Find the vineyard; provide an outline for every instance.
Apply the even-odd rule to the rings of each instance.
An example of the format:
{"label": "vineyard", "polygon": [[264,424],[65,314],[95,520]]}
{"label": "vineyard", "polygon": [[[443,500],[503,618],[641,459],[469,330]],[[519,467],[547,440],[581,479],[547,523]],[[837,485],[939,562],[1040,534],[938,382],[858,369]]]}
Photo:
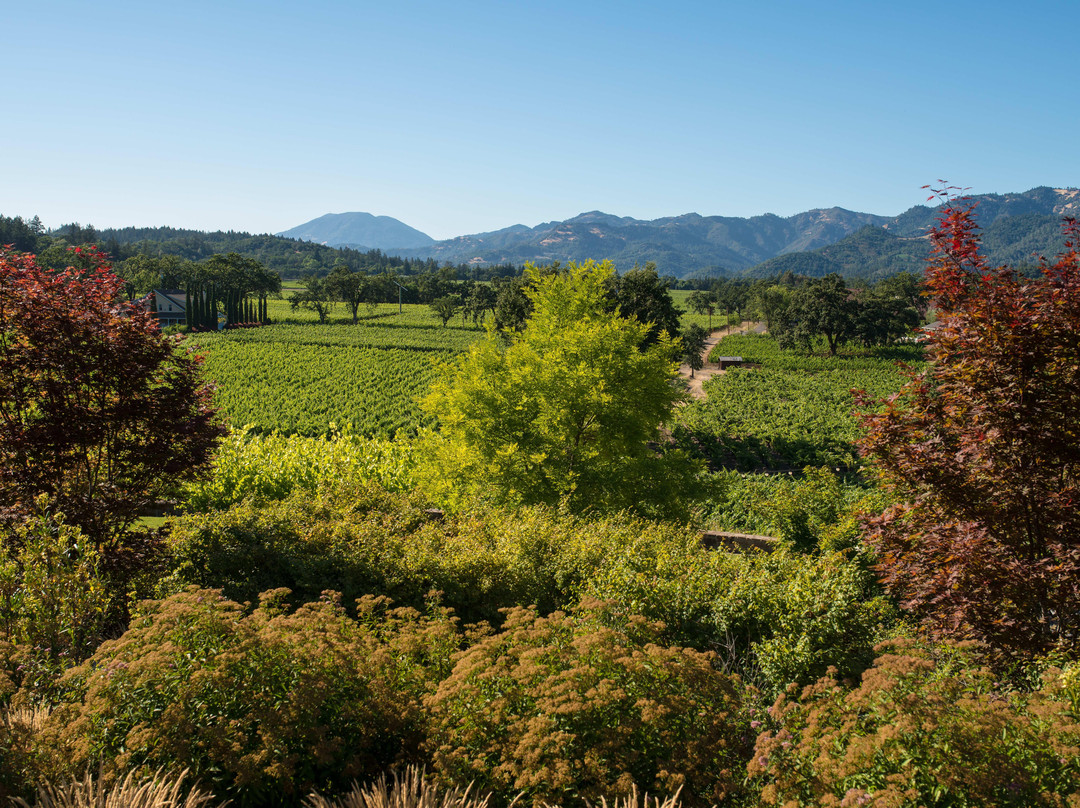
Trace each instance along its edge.
{"label": "vineyard", "polygon": [[478,327],[442,326],[425,306],[409,306],[400,317],[393,306],[393,313],[378,311],[355,326],[288,323],[255,329],[193,335],[189,343],[206,355],[205,372],[218,386],[215,399],[233,426],[251,425],[255,431],[321,435],[345,426],[358,435],[387,437],[415,431],[424,421],[414,401],[429,385],[438,367],[484,333]]}
{"label": "vineyard", "polygon": [[852,467],[858,462],[854,443],[860,431],[852,414],[854,404],[851,389],[864,389],[877,398],[897,390],[904,379],[898,361],[916,366],[921,360],[921,348],[916,345],[894,346],[832,357],[781,350],[770,336],[739,335],[723,338],[710,356],[742,356],[750,366],[731,370],[704,383],[708,397],[682,409],[673,432],[679,444],[703,455],[713,466],[741,469],[800,469],[807,466]]}

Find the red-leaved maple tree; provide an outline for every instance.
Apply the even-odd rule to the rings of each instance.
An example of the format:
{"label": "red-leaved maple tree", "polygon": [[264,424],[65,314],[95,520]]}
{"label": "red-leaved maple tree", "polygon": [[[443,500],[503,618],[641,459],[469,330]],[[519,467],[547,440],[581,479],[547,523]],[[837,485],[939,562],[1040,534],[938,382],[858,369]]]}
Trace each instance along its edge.
{"label": "red-leaved maple tree", "polygon": [[34,256],[0,249],[0,509],[16,516],[33,510],[35,497],[46,493],[52,506],[99,544],[115,541],[134,521],[141,507],[205,465],[223,430],[211,405],[209,388],[199,379],[198,360],[161,333],[152,313],[125,302],[121,284],[98,252],[80,249],[71,257],[76,266],[58,272],[37,266]]}
{"label": "red-leaved maple tree", "polygon": [[862,452],[880,468],[884,482],[902,504],[867,522],[868,538],[879,554],[878,569],[886,586],[935,636],[979,639],[1010,656],[1031,656],[1058,647],[1077,647],[1080,629],[1080,259],[1080,229],[1075,220],[1065,219],[1066,251],[1051,263],[1043,259],[1041,277],[1027,280],[1008,267],[991,267],[981,253],[973,204],[947,198],[939,224],[930,232],[934,252],[926,271],[926,286],[937,309],[939,327],[926,333],[929,366],[875,412],[864,397]]}

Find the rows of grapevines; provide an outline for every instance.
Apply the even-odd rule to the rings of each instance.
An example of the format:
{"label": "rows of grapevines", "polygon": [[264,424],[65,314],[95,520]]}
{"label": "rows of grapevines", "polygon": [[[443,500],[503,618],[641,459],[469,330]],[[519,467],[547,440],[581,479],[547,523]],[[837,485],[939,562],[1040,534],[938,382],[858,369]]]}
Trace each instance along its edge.
{"label": "rows of grapevines", "polygon": [[904,378],[896,362],[900,358],[916,363],[920,357],[917,345],[833,357],[804,355],[797,352],[780,350],[769,336],[749,335],[724,338],[717,346],[713,355],[739,355],[761,367],[738,368],[714,378],[703,385],[708,397],[682,408],[673,432],[680,444],[705,456],[713,465],[744,469],[797,469],[807,466],[853,466],[859,462],[854,444],[859,435],[859,426],[852,413],[854,403],[851,388],[864,389],[877,398],[898,389]]}
{"label": "rows of grapevines", "polygon": [[205,363],[205,374],[217,383],[215,401],[233,425],[251,424],[258,430],[317,435],[332,429],[334,425],[348,425],[356,434],[388,436],[417,429],[424,420],[414,401],[428,387],[435,373],[434,362],[448,360],[454,353],[286,342],[259,342],[219,339],[210,346]]}
{"label": "rows of grapevines", "polygon": [[445,362],[483,335],[481,329],[440,325],[426,307],[408,305],[400,316],[395,305],[392,314],[364,318],[357,324],[287,323],[260,328],[191,335],[189,344],[206,355],[205,372],[217,385],[216,402],[233,425],[251,425],[260,432],[279,431],[307,435],[324,435],[336,425],[366,436],[391,436],[399,432],[413,432],[425,422],[416,405],[416,398],[428,388],[438,364]]}
{"label": "rows of grapevines", "polygon": [[726,337],[716,345],[710,355],[710,362],[721,356],[741,356],[747,363],[758,364],[771,369],[803,373],[811,373],[823,371],[844,370],[856,374],[878,371],[897,376],[896,363],[917,364],[923,360],[922,346],[912,343],[878,347],[867,350],[860,349],[842,350],[835,356],[829,356],[823,351],[809,355],[799,350],[783,350],[770,335],[747,333]]}
{"label": "rows of grapevines", "polygon": [[411,325],[378,321],[368,321],[357,325],[283,324],[258,328],[206,334],[192,335],[193,342],[212,349],[216,341],[253,344],[285,343],[327,346],[384,348],[395,348],[425,351],[462,351],[484,333],[476,330],[426,325]]}

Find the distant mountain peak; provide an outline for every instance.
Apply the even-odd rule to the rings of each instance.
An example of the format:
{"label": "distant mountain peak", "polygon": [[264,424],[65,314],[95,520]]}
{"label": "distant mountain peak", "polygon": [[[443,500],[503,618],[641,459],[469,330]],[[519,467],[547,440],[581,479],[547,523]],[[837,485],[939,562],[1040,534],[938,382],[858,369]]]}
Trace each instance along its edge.
{"label": "distant mountain peak", "polygon": [[345,246],[384,250],[405,249],[420,249],[434,244],[435,240],[426,234],[392,217],[364,212],[348,212],[327,214],[275,235],[319,243],[335,247]]}

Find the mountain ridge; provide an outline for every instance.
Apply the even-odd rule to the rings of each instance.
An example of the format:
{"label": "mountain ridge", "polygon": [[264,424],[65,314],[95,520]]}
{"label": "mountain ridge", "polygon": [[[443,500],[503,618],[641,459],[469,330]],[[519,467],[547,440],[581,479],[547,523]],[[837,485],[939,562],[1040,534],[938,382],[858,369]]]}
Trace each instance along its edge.
{"label": "mountain ridge", "polygon": [[681,276],[709,266],[731,272],[745,269],[783,252],[820,247],[836,241],[867,224],[884,225],[890,218],[833,207],[808,211],[783,218],[770,213],[748,218],[703,215],[693,212],[646,221],[592,210],[563,221],[544,222],[531,228],[520,224],[493,231],[457,236],[426,247],[403,251],[401,257],[429,257],[441,261],[470,264],[544,262],[610,258],[621,269],[653,259],[669,273]]}

